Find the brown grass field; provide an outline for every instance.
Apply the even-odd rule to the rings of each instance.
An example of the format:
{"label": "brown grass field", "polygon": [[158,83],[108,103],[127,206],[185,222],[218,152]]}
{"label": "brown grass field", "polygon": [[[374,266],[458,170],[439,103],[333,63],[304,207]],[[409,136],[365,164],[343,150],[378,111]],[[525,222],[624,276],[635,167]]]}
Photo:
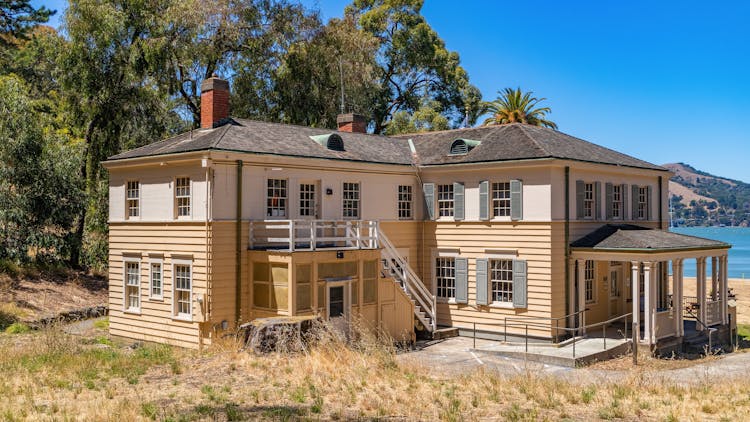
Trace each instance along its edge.
{"label": "brown grass field", "polygon": [[701,420],[748,420],[750,416],[750,379],[726,377],[720,380],[696,379],[688,385],[670,381],[668,376],[652,376],[655,367],[648,363],[612,378],[602,369],[580,369],[568,376],[546,375],[532,369],[509,375],[488,368],[459,373],[428,368],[414,359],[399,359],[393,348],[366,335],[355,344],[347,344],[325,336],[318,345],[305,353],[258,356],[239,350],[238,344],[231,339],[202,351],[190,351],[150,344],[135,348],[109,340],[105,324],[99,324],[86,336],[70,336],[55,328],[17,335],[0,334],[0,418],[7,420],[163,421],[224,420],[349,420],[353,419],[426,420],[500,420],[521,421],[544,420],[643,420],[666,421]]}

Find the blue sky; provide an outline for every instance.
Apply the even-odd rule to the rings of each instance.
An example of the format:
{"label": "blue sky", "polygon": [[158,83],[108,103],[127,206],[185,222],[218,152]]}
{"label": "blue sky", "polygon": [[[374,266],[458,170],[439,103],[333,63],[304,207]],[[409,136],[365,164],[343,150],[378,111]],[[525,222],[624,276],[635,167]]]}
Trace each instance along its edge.
{"label": "blue sky", "polygon": [[[518,86],[548,99],[545,104],[553,109],[550,116],[562,131],[658,164],[681,161],[714,174],[750,182],[750,24],[750,2],[634,1],[565,1],[513,2],[455,2],[426,0],[422,14],[445,41],[449,49],[457,51],[473,83],[480,88],[486,100],[494,99],[499,89]],[[339,17],[350,0],[311,0],[304,3],[320,9],[324,18]],[[58,17],[67,3],[62,1],[35,2],[59,10]]]}

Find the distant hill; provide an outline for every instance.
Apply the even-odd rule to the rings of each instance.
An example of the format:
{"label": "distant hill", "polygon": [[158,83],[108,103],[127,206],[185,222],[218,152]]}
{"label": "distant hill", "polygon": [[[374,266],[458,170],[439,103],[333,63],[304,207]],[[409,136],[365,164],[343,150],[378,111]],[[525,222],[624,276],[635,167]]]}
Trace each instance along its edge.
{"label": "distant hill", "polygon": [[747,226],[750,222],[750,184],[740,181],[722,177],[698,170],[686,163],[672,163],[662,165],[675,173],[669,182],[673,212],[673,221],[678,225],[696,226],[709,225],[738,225]]}

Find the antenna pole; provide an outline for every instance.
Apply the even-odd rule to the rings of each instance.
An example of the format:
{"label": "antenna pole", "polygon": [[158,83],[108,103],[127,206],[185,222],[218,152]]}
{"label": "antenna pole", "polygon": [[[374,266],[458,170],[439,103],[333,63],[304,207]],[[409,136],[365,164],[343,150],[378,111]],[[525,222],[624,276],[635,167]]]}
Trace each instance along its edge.
{"label": "antenna pole", "polygon": [[339,57],[338,61],[339,63],[340,82],[341,92],[340,113],[344,115],[345,109],[344,86],[343,75],[343,70],[341,58]]}

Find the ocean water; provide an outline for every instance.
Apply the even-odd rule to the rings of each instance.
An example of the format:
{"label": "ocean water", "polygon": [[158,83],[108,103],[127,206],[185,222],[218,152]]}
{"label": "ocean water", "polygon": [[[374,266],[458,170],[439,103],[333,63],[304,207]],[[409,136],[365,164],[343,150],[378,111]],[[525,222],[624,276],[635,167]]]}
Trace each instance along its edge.
{"label": "ocean water", "polygon": [[[734,227],[678,227],[669,229],[673,232],[717,240],[731,244],[732,248],[729,251],[728,266],[728,274],[730,278],[739,278],[750,279],[750,228]],[[684,276],[694,277],[696,273],[695,260],[685,260],[684,271]],[[710,260],[707,260],[708,274],[710,274]]]}

